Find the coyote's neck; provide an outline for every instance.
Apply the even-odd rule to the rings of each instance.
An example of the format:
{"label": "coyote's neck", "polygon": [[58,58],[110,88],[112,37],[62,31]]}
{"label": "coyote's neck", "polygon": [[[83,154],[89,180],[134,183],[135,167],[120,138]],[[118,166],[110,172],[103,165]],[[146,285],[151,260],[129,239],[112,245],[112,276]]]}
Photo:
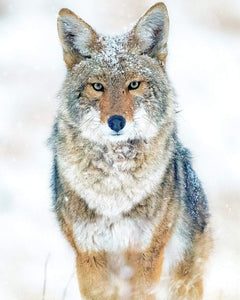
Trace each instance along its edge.
{"label": "coyote's neck", "polygon": [[58,162],[60,172],[73,190],[85,201],[90,209],[94,209],[98,214],[110,217],[116,217],[131,210],[137,204],[156,192],[161,182],[170,159],[173,146],[172,139],[161,133],[149,143],[142,141],[135,141],[113,145],[95,145],[89,142],[79,140],[78,146],[73,138],[66,137],[67,141],[59,147]]}

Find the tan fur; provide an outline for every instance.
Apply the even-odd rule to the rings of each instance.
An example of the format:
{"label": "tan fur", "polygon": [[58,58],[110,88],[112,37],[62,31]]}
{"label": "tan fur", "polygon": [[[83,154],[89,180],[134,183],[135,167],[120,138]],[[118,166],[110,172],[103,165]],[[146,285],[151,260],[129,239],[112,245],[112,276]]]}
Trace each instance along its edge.
{"label": "tan fur", "polygon": [[[137,252],[130,249],[126,254],[127,260],[133,267],[135,271],[131,283],[133,287],[133,294],[131,299],[156,299],[153,294],[154,288],[158,283],[161,275],[164,258],[164,249],[171,235],[173,226],[169,227],[169,223],[174,224],[173,213],[177,208],[176,203],[173,203],[170,199],[175,195],[169,195],[169,191],[173,182],[169,181],[169,185],[164,190],[162,196],[163,197],[170,200],[165,202],[161,208],[161,211],[164,216],[161,222],[156,229],[150,246],[143,252]],[[171,177],[173,181],[173,177],[171,176]]]}
{"label": "tan fur", "polygon": [[[53,185],[54,206],[62,231],[76,253],[76,264],[80,293],[86,300],[201,300],[203,295],[203,275],[206,263],[211,247],[211,233],[208,227],[208,211],[206,199],[199,180],[192,169],[190,155],[178,140],[175,121],[174,94],[166,74],[165,65],[167,55],[168,21],[167,9],[163,3],[158,3],[151,8],[126,35],[111,38],[98,35],[90,26],[68,9],[62,9],[59,14],[58,23],[58,31],[68,72],[60,94],[61,102],[52,138],[54,154]],[[125,119],[126,126],[115,134],[108,123],[109,118],[116,115]],[[134,90],[129,89],[129,84],[133,81],[140,81],[139,87]],[[105,88],[101,91],[95,91],[93,83],[101,83]]]}
{"label": "tan fur", "polygon": [[88,299],[96,300],[99,299],[114,299],[114,295],[110,292],[112,291],[111,285],[109,281],[107,269],[107,260],[106,253],[84,253],[78,252],[77,256],[76,261],[77,272],[79,285],[82,295]]}
{"label": "tan fur", "polygon": [[[89,46],[89,47],[93,47],[93,45],[97,46],[97,38],[96,34],[92,28],[85,22],[70,10],[65,8],[64,8],[59,11],[59,16],[57,24],[57,27],[59,35],[60,40],[63,46],[64,44],[65,46],[65,41],[64,41],[60,23],[60,18],[65,16],[69,16],[84,24],[92,34],[92,40]],[[71,49],[69,48],[63,47],[63,52],[64,60],[68,69],[72,68],[75,64],[79,63],[82,59],[81,55],[80,55]]]}
{"label": "tan fur", "polygon": [[[124,117],[128,121],[133,121],[133,115],[136,108],[133,98],[135,96],[142,95],[144,92],[146,87],[146,83],[140,78],[133,74],[126,74],[127,81],[123,86],[120,82],[117,86],[115,86],[114,90],[106,90],[105,92],[97,91],[93,89],[92,84],[88,84],[86,88],[86,93],[90,99],[98,99],[99,103],[100,113],[101,111],[100,118],[102,123],[107,123],[108,118],[114,115],[120,115]],[[136,90],[128,90],[128,85],[133,81],[141,81],[140,87]],[[96,78],[96,80],[92,79],[92,83],[97,82],[101,82],[105,88],[108,84],[100,79]]]}
{"label": "tan fur", "polygon": [[[140,22],[150,13],[156,9],[156,8],[161,9],[164,11],[165,11],[165,23],[166,31],[167,35],[166,35],[161,48],[161,51],[157,52],[156,55],[158,60],[161,61],[163,66],[165,65],[168,53],[167,46],[167,42],[169,26],[168,14],[164,3],[157,3],[151,7],[148,11],[139,21]],[[140,42],[136,35],[137,30],[137,26],[139,23],[134,27],[133,32],[134,32],[133,39],[134,42],[132,43],[135,45],[141,44],[141,40]]]}
{"label": "tan fur", "polygon": [[[99,105],[101,113],[101,121],[102,123],[106,123],[109,117],[115,115],[122,115],[128,121],[132,121],[133,119],[134,106],[135,106],[133,99],[131,95],[126,89],[122,89],[122,94],[120,90],[119,95],[111,95],[110,92],[100,99]],[[118,98],[114,100],[114,96]]]}
{"label": "tan fur", "polygon": [[202,298],[203,294],[203,280],[202,275],[204,271],[205,267],[205,262],[207,261],[210,251],[212,247],[212,243],[211,234],[207,228],[206,232],[197,236],[194,245],[193,253],[190,255],[186,254],[184,259],[177,267],[172,278],[172,282],[173,282],[171,291],[173,299],[180,300],[197,300]]}

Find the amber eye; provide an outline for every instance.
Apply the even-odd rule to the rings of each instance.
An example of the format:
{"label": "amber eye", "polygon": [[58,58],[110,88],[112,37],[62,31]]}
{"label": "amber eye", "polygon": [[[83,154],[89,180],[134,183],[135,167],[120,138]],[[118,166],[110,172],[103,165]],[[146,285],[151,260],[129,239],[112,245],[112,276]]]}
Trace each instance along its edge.
{"label": "amber eye", "polygon": [[104,88],[102,84],[97,82],[98,83],[93,83],[92,85],[94,89],[94,90],[103,92],[104,90]]}
{"label": "amber eye", "polygon": [[141,82],[137,81],[133,81],[129,84],[128,89],[129,90],[133,90],[137,89],[140,85]]}

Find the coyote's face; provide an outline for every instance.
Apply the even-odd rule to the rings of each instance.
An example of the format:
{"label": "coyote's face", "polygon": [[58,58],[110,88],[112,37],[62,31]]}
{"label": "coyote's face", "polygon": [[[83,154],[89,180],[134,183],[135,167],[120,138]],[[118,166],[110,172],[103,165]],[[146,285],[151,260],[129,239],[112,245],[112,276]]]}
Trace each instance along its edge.
{"label": "coyote's face", "polygon": [[148,140],[155,136],[165,124],[171,122],[173,109],[172,100],[172,92],[165,72],[164,65],[167,53],[166,47],[168,27],[168,18],[165,9],[150,10],[145,16],[144,15],[130,33],[115,37],[106,37],[97,35],[90,26],[68,10],[64,9],[60,12],[58,25],[60,38],[62,42],[64,53],[64,58],[68,68],[68,73],[62,91],[61,117],[74,129],[76,133],[89,140],[100,143],[125,141],[139,139]]}

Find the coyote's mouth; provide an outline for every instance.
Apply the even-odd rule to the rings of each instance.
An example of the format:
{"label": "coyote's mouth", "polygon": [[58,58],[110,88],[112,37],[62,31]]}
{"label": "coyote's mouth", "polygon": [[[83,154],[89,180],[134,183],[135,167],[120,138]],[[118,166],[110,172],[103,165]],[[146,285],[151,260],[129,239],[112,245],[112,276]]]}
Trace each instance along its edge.
{"label": "coyote's mouth", "polygon": [[124,134],[121,133],[115,133],[111,134],[111,136],[120,136]]}

